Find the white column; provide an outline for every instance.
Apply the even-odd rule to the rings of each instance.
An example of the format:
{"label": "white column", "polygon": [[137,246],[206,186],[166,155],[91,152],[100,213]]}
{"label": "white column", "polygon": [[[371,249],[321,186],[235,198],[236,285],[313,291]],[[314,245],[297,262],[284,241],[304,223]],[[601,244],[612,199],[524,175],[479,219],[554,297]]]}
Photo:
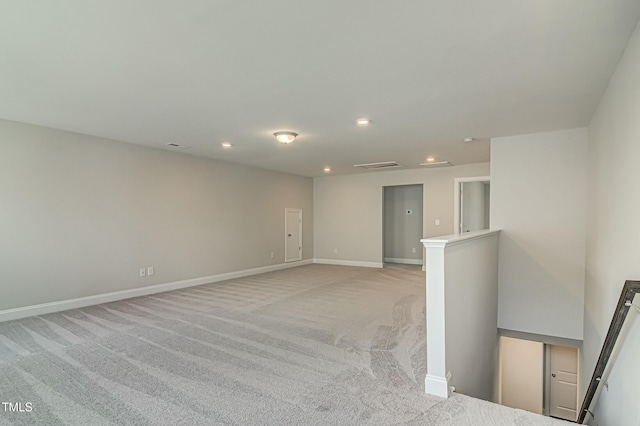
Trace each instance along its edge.
{"label": "white column", "polygon": [[445,265],[444,250],[448,240],[422,240],[426,251],[426,313],[427,373],[425,379],[425,389],[426,393],[446,398],[449,396],[449,387],[447,378],[445,348]]}

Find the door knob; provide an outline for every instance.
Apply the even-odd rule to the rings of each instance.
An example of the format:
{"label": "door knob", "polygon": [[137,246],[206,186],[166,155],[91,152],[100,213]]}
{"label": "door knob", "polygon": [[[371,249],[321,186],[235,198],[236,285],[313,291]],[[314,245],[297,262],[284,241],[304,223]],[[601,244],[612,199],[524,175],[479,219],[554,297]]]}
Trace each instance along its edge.
{"label": "door knob", "polygon": [[293,234],[288,234],[288,237],[291,237],[292,235]]}
{"label": "door knob", "polygon": [[557,374],[553,373],[550,375],[555,378],[557,376],[555,375]]}

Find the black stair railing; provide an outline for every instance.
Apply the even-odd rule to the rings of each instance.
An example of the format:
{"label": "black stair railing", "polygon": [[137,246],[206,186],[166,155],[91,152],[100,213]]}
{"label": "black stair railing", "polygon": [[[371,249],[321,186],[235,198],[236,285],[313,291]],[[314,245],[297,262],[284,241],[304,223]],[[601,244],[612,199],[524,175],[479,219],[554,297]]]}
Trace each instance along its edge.
{"label": "black stair railing", "polygon": [[640,292],[640,281],[635,281],[627,280],[624,285],[601,351],[581,407],[577,422],[579,424],[583,424],[589,411],[599,385],[611,356],[624,323],[633,302],[634,296]]}

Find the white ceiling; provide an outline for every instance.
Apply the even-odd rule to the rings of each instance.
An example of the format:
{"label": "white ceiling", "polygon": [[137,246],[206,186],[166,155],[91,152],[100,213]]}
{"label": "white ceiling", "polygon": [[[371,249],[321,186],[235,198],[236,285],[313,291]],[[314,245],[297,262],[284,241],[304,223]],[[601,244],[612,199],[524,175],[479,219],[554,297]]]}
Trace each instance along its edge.
{"label": "white ceiling", "polygon": [[[141,0],[0,0],[0,117],[164,149],[169,141],[191,147],[183,152],[307,176],[320,176],[327,165],[337,174],[354,173],[353,164],[393,160],[413,169],[429,155],[456,165],[490,160],[488,138],[587,125],[640,15],[640,0],[325,0],[321,1]],[[292,130],[301,134],[293,145],[279,145],[271,134],[279,130]],[[371,126],[360,129],[354,122],[358,117],[371,117]],[[484,139],[467,145],[461,140],[469,136]],[[220,147],[224,140],[235,144],[229,151]]]}

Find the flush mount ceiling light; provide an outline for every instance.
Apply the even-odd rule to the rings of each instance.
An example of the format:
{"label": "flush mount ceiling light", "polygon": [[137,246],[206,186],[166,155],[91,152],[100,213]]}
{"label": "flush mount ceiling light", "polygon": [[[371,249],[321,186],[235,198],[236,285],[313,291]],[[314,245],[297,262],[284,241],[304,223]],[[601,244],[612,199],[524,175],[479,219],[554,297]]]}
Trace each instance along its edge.
{"label": "flush mount ceiling light", "polygon": [[323,171],[326,173],[327,173],[331,172],[331,168],[329,167],[324,167]]}
{"label": "flush mount ceiling light", "polygon": [[224,148],[230,148],[234,145],[229,142],[224,142],[220,145]]}
{"label": "flush mount ceiling light", "polygon": [[429,163],[433,163],[435,160],[435,158],[433,157],[429,157],[425,160]]}
{"label": "flush mount ceiling light", "polygon": [[284,144],[289,144],[294,141],[298,134],[294,132],[286,131],[278,131],[280,132],[275,132],[274,135],[277,141]]}
{"label": "flush mount ceiling light", "polygon": [[357,125],[362,126],[366,126],[370,124],[371,120],[367,118],[360,118],[356,120]]}
{"label": "flush mount ceiling light", "polygon": [[476,138],[469,137],[467,139],[466,137],[463,141],[466,143],[470,143],[476,140],[474,139]]}

